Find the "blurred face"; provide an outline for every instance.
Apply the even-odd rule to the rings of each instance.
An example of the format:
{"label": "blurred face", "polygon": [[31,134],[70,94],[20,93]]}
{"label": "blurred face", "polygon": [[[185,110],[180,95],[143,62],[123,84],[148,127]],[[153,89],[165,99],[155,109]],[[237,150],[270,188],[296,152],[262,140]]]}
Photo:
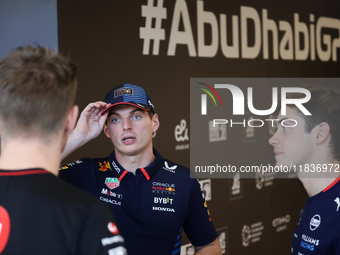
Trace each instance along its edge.
{"label": "blurred face", "polygon": [[103,132],[110,138],[115,148],[116,153],[126,156],[135,156],[147,152],[152,152],[152,134],[158,129],[159,125],[158,116],[155,114],[151,120],[148,113],[136,107],[129,105],[117,105],[111,109]]}
{"label": "blurred face", "polygon": [[[281,165],[285,166],[296,165],[297,168],[299,165],[308,163],[312,160],[315,147],[314,138],[314,133],[310,132],[309,134],[305,132],[305,122],[303,118],[298,115],[295,108],[287,107],[287,115],[282,116],[281,111],[277,118],[280,121],[277,121],[277,130],[273,136],[269,139],[269,143],[274,147],[274,150],[276,162],[276,167]],[[286,126],[294,126],[295,122],[287,120],[283,121],[286,119],[292,119],[296,120],[298,124],[294,127],[284,127],[283,124]]]}

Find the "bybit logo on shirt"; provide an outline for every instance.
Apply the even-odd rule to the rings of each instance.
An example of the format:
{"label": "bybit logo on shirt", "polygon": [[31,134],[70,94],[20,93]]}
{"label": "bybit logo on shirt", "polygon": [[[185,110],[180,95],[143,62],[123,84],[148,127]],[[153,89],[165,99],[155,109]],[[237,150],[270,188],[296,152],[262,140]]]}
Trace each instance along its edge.
{"label": "bybit logo on shirt", "polygon": [[173,202],[174,199],[167,197],[168,198],[158,197],[154,197],[154,203],[157,204],[171,204],[172,206]]}

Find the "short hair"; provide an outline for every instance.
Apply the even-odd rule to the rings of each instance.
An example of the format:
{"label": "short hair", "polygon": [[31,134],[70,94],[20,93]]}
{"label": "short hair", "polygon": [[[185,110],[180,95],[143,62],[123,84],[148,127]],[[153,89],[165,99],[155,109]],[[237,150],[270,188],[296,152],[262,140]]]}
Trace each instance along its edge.
{"label": "short hair", "polygon": [[151,120],[152,120],[152,119],[155,114],[155,113],[150,110],[149,112],[148,110],[148,114]]}
{"label": "short hair", "polygon": [[[286,105],[296,109],[298,114],[304,119],[305,123],[305,129],[306,133],[310,133],[313,128],[322,122],[326,122],[330,127],[331,140],[330,144],[332,151],[333,157],[338,160],[340,160],[340,135],[339,137],[340,129],[340,91],[333,87],[327,87],[316,85],[304,85],[301,87],[309,90],[311,94],[311,99],[307,102],[302,105],[313,115],[305,115],[294,105]],[[298,93],[287,93],[287,98],[303,98],[305,95]]]}
{"label": "short hair", "polygon": [[68,111],[74,104],[77,86],[76,75],[76,65],[70,61],[69,57],[64,57],[46,47],[45,48],[38,45],[35,48],[31,46],[19,47],[0,60],[0,118],[3,130],[8,135],[28,135],[34,132],[43,135],[51,134],[57,131],[65,121]]}

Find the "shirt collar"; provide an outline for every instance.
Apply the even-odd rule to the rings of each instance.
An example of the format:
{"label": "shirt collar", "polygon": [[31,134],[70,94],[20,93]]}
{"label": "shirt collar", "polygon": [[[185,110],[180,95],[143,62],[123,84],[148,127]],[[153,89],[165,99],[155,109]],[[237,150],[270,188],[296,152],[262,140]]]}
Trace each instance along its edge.
{"label": "shirt collar", "polygon": [[[158,153],[156,149],[153,148],[153,154],[156,156],[151,164],[144,168],[140,168],[141,171],[147,180],[149,180],[153,178],[153,177],[164,163],[164,158]],[[124,178],[124,176],[130,171],[125,170],[117,161],[115,156],[115,152],[113,151],[108,157],[113,169],[111,170],[116,172],[120,181]]]}
{"label": "shirt collar", "polygon": [[31,169],[13,170],[0,170],[0,176],[21,176],[25,175],[40,174],[52,174],[44,169],[40,168],[33,168],[35,169]]}

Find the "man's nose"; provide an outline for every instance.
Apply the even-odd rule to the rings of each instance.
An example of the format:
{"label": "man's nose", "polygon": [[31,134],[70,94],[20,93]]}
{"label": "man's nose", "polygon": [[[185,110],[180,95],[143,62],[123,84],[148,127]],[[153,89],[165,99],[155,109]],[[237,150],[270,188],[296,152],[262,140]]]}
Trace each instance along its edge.
{"label": "man's nose", "polygon": [[123,119],[122,122],[122,126],[123,130],[130,130],[132,129],[132,125],[131,120],[127,119]]}
{"label": "man's nose", "polygon": [[278,135],[278,131],[276,131],[270,138],[268,142],[273,146],[278,144],[279,142]]}

